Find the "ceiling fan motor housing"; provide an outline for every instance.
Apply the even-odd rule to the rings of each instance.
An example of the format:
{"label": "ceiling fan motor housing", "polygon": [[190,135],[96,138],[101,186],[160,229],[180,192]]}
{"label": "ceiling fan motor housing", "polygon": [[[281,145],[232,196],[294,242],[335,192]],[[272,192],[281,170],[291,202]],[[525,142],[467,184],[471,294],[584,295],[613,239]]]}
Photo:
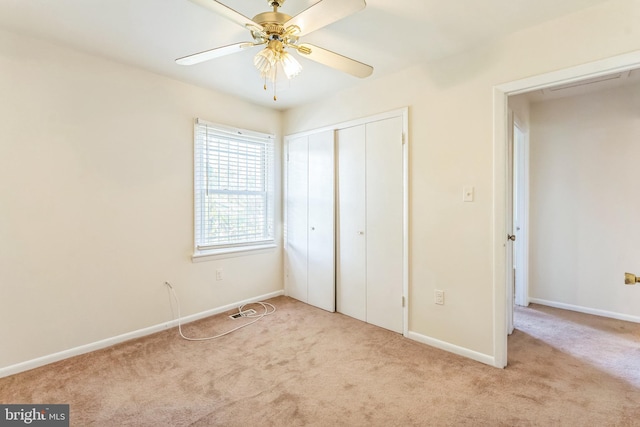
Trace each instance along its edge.
{"label": "ceiling fan motor housing", "polygon": [[259,24],[263,29],[263,33],[252,32],[253,38],[259,41],[270,40],[280,40],[288,44],[293,44],[297,42],[297,37],[294,36],[297,27],[293,28],[288,32],[284,25],[287,22],[291,19],[290,15],[280,12],[275,11],[271,12],[266,12],[256,15],[253,19],[253,21]]}
{"label": "ceiling fan motor housing", "polygon": [[270,25],[276,25],[282,27],[284,23],[291,19],[291,16],[284,13],[278,12],[266,12],[256,15],[252,20],[264,27]]}

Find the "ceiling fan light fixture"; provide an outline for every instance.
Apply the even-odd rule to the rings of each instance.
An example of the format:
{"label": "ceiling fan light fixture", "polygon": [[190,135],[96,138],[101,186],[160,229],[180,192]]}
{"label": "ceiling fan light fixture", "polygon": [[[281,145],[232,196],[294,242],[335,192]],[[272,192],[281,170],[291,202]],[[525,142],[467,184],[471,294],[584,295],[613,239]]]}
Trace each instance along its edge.
{"label": "ceiling fan light fixture", "polygon": [[267,80],[271,81],[273,85],[274,95],[274,101],[277,100],[276,88],[278,76],[284,74],[289,81],[302,71],[302,65],[291,55],[286,51],[284,45],[281,41],[276,39],[270,41],[268,45],[257,54],[254,58],[254,64],[262,77],[265,81],[263,89],[267,90]]}
{"label": "ceiling fan light fixture", "polygon": [[302,70],[301,64],[291,55],[287,52],[283,51],[280,56],[280,61],[286,76],[289,79],[291,79],[298,75]]}
{"label": "ceiling fan light fixture", "polygon": [[277,60],[277,52],[273,50],[269,45],[254,56],[254,64],[260,73],[261,76],[265,78],[269,78],[276,66]]}
{"label": "ceiling fan light fixture", "polygon": [[284,49],[283,43],[278,40],[272,40],[269,44],[254,57],[254,64],[262,77],[270,80],[275,83],[277,75],[277,69],[280,64],[288,80],[298,75],[302,69],[301,64],[291,55]]}

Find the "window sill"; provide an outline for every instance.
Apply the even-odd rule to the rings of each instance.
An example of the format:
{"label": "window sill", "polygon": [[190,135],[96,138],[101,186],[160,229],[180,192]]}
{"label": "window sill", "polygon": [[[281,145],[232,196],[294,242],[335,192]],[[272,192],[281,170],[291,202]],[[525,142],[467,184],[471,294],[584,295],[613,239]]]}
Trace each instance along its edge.
{"label": "window sill", "polygon": [[248,246],[225,248],[201,251],[195,251],[192,256],[192,262],[200,262],[211,261],[221,259],[237,257],[267,253],[278,247],[275,243],[270,243],[268,244],[264,244]]}

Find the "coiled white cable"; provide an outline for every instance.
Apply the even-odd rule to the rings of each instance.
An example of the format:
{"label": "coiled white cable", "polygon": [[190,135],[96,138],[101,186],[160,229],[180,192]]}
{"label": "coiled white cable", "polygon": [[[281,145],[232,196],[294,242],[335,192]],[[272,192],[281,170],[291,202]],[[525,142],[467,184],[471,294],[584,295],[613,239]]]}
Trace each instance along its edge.
{"label": "coiled white cable", "polygon": [[[245,312],[244,307],[251,304],[259,304],[264,308],[264,312],[250,315],[242,315],[242,317],[251,318],[255,318],[253,320],[223,333],[211,337],[195,338],[188,337],[183,334],[181,326],[181,318],[180,303],[173,287],[169,282],[164,282],[169,288],[172,295],[176,303],[178,319],[178,328],[179,334],[183,339],[191,341],[203,341],[215,339],[229,334],[240,329],[250,325],[260,320],[266,316],[273,314],[276,310],[275,306],[269,303],[263,302],[259,302],[247,304],[244,304],[238,308],[238,312],[241,313]],[[272,310],[268,310],[270,306]]]}

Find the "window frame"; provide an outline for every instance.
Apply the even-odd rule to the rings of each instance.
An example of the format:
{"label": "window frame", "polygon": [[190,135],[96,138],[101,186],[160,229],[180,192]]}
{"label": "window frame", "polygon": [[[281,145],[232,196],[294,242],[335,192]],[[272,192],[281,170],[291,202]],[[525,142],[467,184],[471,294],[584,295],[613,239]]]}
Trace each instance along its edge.
{"label": "window frame", "polygon": [[[275,215],[276,191],[275,187],[276,175],[276,152],[275,135],[227,126],[197,118],[194,124],[194,132],[193,139],[194,143],[193,194],[193,216],[194,220],[193,229],[194,243],[192,261],[197,262],[267,252],[277,247],[276,240],[276,222]],[[200,212],[204,207],[204,202],[198,194],[204,189],[199,181],[202,171],[199,170],[199,166],[203,161],[204,151],[199,147],[202,142],[199,138],[199,132],[202,127],[207,128],[220,135],[228,134],[233,139],[244,139],[250,143],[264,143],[270,150],[265,159],[265,177],[265,215],[268,221],[267,226],[272,230],[270,238],[240,243],[227,242],[218,244],[206,245],[201,240]]]}

